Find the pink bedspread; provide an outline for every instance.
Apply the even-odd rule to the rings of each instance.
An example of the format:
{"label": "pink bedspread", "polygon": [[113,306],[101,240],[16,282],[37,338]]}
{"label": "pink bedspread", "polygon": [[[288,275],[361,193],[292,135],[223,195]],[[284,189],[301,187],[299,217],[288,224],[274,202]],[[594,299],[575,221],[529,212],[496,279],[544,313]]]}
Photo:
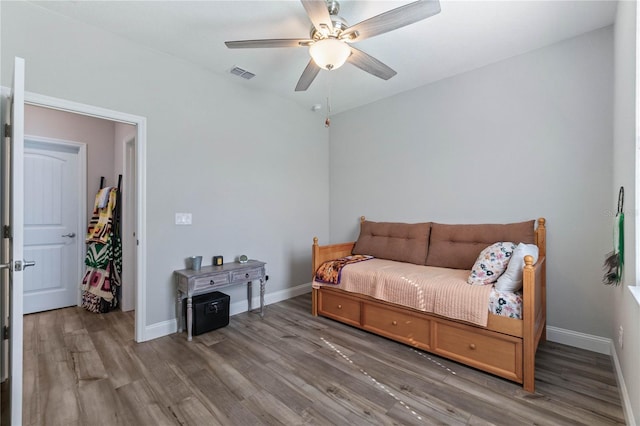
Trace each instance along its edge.
{"label": "pink bedspread", "polygon": [[[488,314],[488,301],[493,285],[473,286],[466,283],[470,271],[417,265],[380,259],[373,259],[368,261],[347,265],[342,271],[340,284],[329,286],[351,292],[363,294],[382,300],[423,311],[483,326],[487,326]],[[313,286],[317,288],[325,284],[314,281]]]}

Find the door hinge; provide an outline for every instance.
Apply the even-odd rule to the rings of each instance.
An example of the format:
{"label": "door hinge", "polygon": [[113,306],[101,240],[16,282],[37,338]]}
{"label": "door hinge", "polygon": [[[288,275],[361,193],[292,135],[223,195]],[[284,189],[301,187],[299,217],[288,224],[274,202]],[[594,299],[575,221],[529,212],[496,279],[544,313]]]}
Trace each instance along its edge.
{"label": "door hinge", "polygon": [[2,234],[3,238],[10,238],[11,236],[11,229],[9,225],[4,225],[2,230]]}
{"label": "door hinge", "polygon": [[9,327],[7,326],[3,326],[2,335],[4,340],[8,340],[9,338]]}
{"label": "door hinge", "polygon": [[5,137],[10,137],[11,135],[11,125],[6,123],[5,122],[4,129],[4,133]]}

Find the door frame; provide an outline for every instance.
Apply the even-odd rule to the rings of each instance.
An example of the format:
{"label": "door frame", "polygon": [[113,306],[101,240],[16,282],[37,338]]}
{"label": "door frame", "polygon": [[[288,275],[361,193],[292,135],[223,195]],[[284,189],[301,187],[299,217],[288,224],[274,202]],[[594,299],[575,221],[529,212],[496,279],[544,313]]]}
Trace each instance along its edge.
{"label": "door frame", "polygon": [[[147,256],[146,225],[146,158],[147,132],[146,117],[140,116],[76,102],[25,91],[25,104],[39,106],[129,124],[136,126],[136,192],[137,210],[135,220],[135,227],[137,234],[136,269],[136,301],[135,324],[135,342],[143,342],[149,339],[146,329],[146,289]],[[3,96],[8,97],[11,91],[2,87]]]}
{"label": "door frame", "polygon": [[[79,240],[84,236],[87,226],[87,144],[85,143],[42,136],[37,136],[26,134],[24,136],[25,152],[29,142],[51,146],[58,146],[77,150],[77,154],[79,158],[78,173],[79,171],[79,180],[77,186],[73,189],[78,191],[78,204],[76,207],[79,219],[76,233],[79,239],[77,249],[76,258],[79,259],[76,274],[76,282],[80,284],[84,271],[83,267],[84,263],[83,260],[86,254],[85,244]],[[79,284],[76,299],[76,305],[81,306],[81,293]]]}
{"label": "door frame", "polygon": [[[130,185],[131,175],[136,176],[136,164],[131,165],[131,160],[136,161],[135,154],[136,139],[135,136],[124,141],[121,154],[123,161],[123,165],[122,170],[124,179],[123,184],[123,188],[124,196],[121,197],[122,209],[122,214],[121,235],[123,255],[124,259],[129,259],[130,253],[135,260],[136,254],[135,248],[132,252],[128,247],[135,247],[135,241],[137,234],[135,227],[135,203],[127,202],[130,198],[130,194],[135,192],[135,185]],[[128,290],[132,283],[127,283],[127,279],[131,277],[124,269],[121,273],[122,285],[121,294],[122,298],[121,309],[125,312],[135,308],[135,294],[137,283],[133,279],[133,291]],[[129,300],[133,298],[133,303]]]}

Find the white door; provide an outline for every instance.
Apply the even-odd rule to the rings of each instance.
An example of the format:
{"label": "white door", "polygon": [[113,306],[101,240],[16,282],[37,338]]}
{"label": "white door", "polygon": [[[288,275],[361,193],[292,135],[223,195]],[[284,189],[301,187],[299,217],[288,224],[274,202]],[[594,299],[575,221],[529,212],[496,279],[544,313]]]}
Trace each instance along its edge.
{"label": "white door", "polygon": [[84,235],[79,226],[79,195],[85,186],[81,184],[81,168],[80,147],[26,136],[24,155],[24,256],[36,261],[37,266],[24,272],[24,314],[77,305],[79,300],[81,275],[80,268],[82,256],[79,246],[84,242]]}
{"label": "white door", "polygon": [[[7,342],[8,346],[8,370],[7,375],[9,394],[8,403],[10,425],[18,425],[22,423],[22,387],[23,345],[23,269],[32,263],[23,261],[23,227],[24,209],[23,192],[24,118],[24,59],[16,57],[14,61],[14,79],[6,123],[10,124],[10,129],[5,136],[11,136],[4,141],[9,141],[3,153],[3,168],[11,172],[4,175],[9,179],[3,189],[3,205],[9,208],[3,208],[3,240],[7,243],[3,252],[4,257],[2,266],[9,270],[9,274],[3,274],[3,287],[8,287],[8,298],[3,298],[1,305],[3,309],[2,317],[9,329]],[[8,232],[4,232],[5,226],[9,227]],[[8,399],[1,397],[3,401]]]}

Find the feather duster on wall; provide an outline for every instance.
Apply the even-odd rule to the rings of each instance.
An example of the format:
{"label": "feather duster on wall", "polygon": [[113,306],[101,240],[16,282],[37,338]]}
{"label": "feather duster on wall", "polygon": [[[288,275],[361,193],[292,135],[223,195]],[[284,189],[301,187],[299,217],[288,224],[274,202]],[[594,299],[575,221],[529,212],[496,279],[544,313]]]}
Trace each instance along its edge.
{"label": "feather duster on wall", "polygon": [[603,268],[605,272],[603,279],[604,284],[617,286],[621,283],[622,279],[624,260],[624,188],[620,186],[618,201],[618,206],[617,213],[614,220],[613,235],[613,251],[606,255]]}

